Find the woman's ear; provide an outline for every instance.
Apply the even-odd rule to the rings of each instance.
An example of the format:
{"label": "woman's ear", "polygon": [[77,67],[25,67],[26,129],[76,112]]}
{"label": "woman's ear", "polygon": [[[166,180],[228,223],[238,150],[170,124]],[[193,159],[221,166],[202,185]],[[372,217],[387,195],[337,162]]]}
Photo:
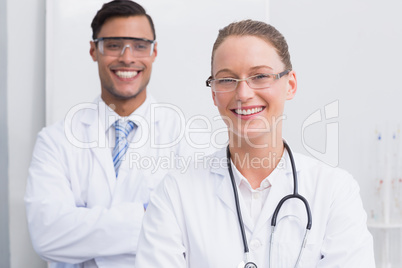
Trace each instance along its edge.
{"label": "woman's ear", "polygon": [[214,103],[215,106],[217,106],[216,99],[216,93],[212,90],[211,89],[212,96]]}
{"label": "woman's ear", "polygon": [[288,83],[287,94],[286,99],[289,100],[293,99],[294,95],[295,96],[297,89],[297,80],[295,71],[292,70],[288,75]]}

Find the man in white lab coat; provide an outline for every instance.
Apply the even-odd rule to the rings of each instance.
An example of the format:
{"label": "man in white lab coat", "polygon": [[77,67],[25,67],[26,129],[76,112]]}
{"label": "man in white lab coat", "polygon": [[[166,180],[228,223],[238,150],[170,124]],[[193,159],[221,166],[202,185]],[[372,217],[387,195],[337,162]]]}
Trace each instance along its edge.
{"label": "man in white lab coat", "polygon": [[[147,88],[157,51],[154,26],[151,18],[140,5],[134,2],[120,0],[104,4],[92,21],[93,39],[90,43],[90,54],[93,60],[98,63],[99,75],[101,83],[101,95],[93,103],[77,105],[71,109],[64,120],[44,129],[39,133],[33,154],[25,197],[29,230],[34,248],[41,257],[49,262],[50,267],[132,267],[135,259],[137,243],[143,217],[148,203],[149,195],[169,169],[177,167],[178,160],[192,156],[195,151],[183,137],[184,122],[178,110],[170,106],[156,104],[153,98],[147,94]],[[209,137],[199,135],[197,142],[205,145]]]}

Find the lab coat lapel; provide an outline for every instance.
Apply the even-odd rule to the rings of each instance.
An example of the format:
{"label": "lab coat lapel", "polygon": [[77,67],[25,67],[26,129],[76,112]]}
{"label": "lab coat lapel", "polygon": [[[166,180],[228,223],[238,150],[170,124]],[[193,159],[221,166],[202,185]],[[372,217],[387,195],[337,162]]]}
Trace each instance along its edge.
{"label": "lab coat lapel", "polygon": [[[226,147],[216,153],[214,159],[219,159],[219,164],[220,163],[226,163],[224,164],[220,164],[219,167],[213,168],[212,167],[211,172],[215,173],[220,175],[221,180],[217,185],[217,195],[226,206],[235,214],[237,219],[237,212],[234,194],[230,176],[227,168],[226,161]],[[246,212],[248,211],[245,206],[245,204],[241,195],[239,189],[237,189],[238,193],[240,206],[242,217],[245,227],[249,229],[250,232],[252,232],[254,228],[254,225],[250,216]],[[225,160],[220,161],[223,157]]]}
{"label": "lab coat lapel", "polygon": [[114,190],[116,181],[116,177],[114,169],[111,151],[106,140],[105,129],[104,122],[100,122],[98,114],[99,114],[99,103],[96,103],[98,108],[96,110],[85,110],[81,120],[87,130],[87,143],[91,144],[90,149],[98,162],[100,167],[102,168],[105,176],[104,177],[108,182],[110,190],[110,194],[112,194]]}

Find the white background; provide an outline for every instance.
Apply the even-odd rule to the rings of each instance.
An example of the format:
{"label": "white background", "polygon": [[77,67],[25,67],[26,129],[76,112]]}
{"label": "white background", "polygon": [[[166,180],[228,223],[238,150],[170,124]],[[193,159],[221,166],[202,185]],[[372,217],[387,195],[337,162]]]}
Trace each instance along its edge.
{"label": "white background", "polygon": [[[339,117],[329,121],[339,124],[339,166],[348,170],[359,181],[366,204],[370,202],[371,192],[369,185],[372,175],[370,158],[375,151],[371,145],[376,129],[388,125],[389,131],[402,121],[400,100],[402,95],[400,86],[402,34],[402,2],[397,0],[341,0],[337,1],[315,0],[271,0],[268,7],[265,3],[256,9],[251,8],[255,1],[184,1],[143,0],[143,4],[155,20],[159,52],[149,89],[159,100],[180,105],[187,116],[197,113],[212,116],[217,113],[204,82],[209,74],[210,54],[218,29],[232,21],[247,17],[258,19],[266,18],[284,34],[288,41],[295,69],[298,75],[299,89],[295,99],[289,102],[286,109],[285,136],[295,151],[308,153],[302,145],[301,132],[303,122],[314,112],[335,101],[339,103]],[[79,60],[69,58],[66,54],[59,62],[66,66],[61,83],[73,83],[64,91],[69,94],[56,106],[49,101],[57,101],[58,93],[45,90],[45,83],[60,83],[49,79],[58,79],[55,68],[53,77],[47,76],[45,70],[46,43],[45,38],[45,0],[0,0],[7,5],[7,112],[9,207],[11,267],[46,267],[32,250],[27,230],[24,205],[22,201],[33,147],[37,133],[45,124],[45,119],[50,123],[63,118],[68,107],[82,101],[91,101],[100,91],[96,71],[96,64],[89,58],[90,22],[99,6],[95,7],[86,22],[78,23],[80,16],[93,1],[68,1],[67,12],[69,8],[78,14],[59,17],[60,23],[68,26],[70,30],[58,30],[58,39],[72,32],[78,33],[76,38],[63,40],[68,44],[76,46],[74,53],[79,56]],[[321,151],[325,149],[326,121],[311,126],[305,130],[307,145]],[[79,100],[72,99],[74,90],[79,90]],[[77,78],[78,74],[85,74],[84,82]],[[52,90],[60,90],[59,84],[54,84]],[[62,0],[53,0],[54,4],[63,4]],[[64,53],[62,47],[57,47],[59,53]],[[53,29],[59,25],[54,21]],[[82,69],[82,64],[90,64]],[[240,8],[241,3],[248,7]]]}

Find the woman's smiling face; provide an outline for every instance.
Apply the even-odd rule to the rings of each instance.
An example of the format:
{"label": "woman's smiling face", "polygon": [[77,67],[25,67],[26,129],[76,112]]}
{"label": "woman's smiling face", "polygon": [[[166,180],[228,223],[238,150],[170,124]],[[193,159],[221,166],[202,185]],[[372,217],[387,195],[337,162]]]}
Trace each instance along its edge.
{"label": "woman's smiling face", "polygon": [[[276,133],[281,135],[281,122],[284,109],[285,100],[292,99],[295,94],[297,86],[295,73],[292,70],[290,73],[274,81],[268,88],[260,89],[251,89],[245,81],[239,82],[235,90],[230,92],[212,92],[214,103],[218,108],[221,115],[228,126],[230,134],[251,140],[267,133]],[[212,66],[213,79],[224,78],[232,78],[241,79],[260,74],[277,74],[285,71],[285,66],[281,60],[275,48],[269,43],[261,38],[254,36],[229,36],[223,41],[215,51]]]}

